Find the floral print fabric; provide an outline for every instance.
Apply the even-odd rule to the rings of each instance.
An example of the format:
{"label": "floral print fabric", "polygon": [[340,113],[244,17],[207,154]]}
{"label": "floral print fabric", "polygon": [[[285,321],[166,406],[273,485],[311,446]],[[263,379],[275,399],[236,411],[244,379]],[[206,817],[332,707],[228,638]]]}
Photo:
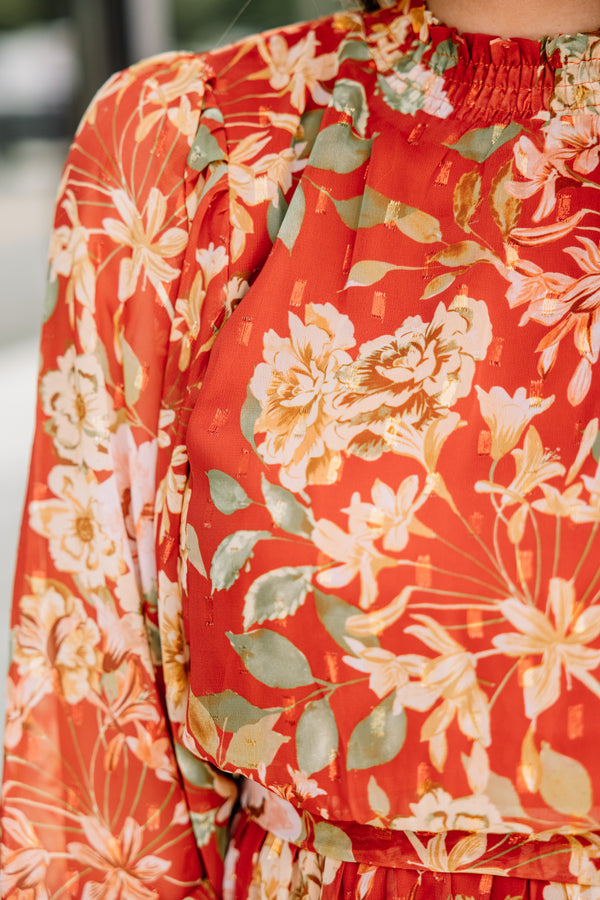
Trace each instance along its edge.
{"label": "floral print fabric", "polygon": [[597,535],[600,520],[598,374],[598,39],[582,35],[535,42],[457,35],[415,2],[367,15],[348,13],[256,37],[204,56],[180,54],[149,61],[116,76],[102,89],[79,128],[59,190],[43,331],[37,433],[15,590],[1,848],[1,896],[11,898],[358,897],[598,898],[600,811],[597,761],[600,635]]}

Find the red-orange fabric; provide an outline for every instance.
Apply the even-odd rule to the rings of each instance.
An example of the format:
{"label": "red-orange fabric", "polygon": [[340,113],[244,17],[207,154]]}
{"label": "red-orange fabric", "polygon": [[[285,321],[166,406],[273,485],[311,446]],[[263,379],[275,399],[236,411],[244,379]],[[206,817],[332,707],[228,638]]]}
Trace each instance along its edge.
{"label": "red-orange fabric", "polygon": [[600,586],[597,559],[600,506],[598,388],[600,255],[598,245],[600,35],[574,35],[537,42],[456,34],[414,1],[369,14],[346,13],[251,38],[212,54],[172,54],[119,73],[102,89],[79,128],[60,184],[43,333],[37,432],[16,582],[3,800],[0,886],[3,898],[310,897],[598,900]]}

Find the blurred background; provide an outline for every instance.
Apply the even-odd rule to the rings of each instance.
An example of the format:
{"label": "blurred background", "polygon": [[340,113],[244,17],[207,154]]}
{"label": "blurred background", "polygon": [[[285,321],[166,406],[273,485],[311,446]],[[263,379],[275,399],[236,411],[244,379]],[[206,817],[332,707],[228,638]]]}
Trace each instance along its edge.
{"label": "blurred background", "polygon": [[4,438],[0,443],[0,738],[4,719],[4,679],[8,661],[8,609],[33,422],[37,355],[37,339],[44,292],[47,250],[54,197],[71,134],[95,91],[111,73],[146,56],[172,49],[200,50],[228,43],[256,31],[326,14],[339,7],[339,0],[0,0],[0,409],[4,410]]}

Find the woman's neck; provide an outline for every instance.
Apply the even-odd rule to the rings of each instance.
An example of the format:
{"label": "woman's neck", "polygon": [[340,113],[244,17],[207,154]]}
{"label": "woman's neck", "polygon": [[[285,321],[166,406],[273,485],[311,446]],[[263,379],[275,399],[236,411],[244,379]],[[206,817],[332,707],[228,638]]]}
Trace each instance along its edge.
{"label": "woman's neck", "polygon": [[594,32],[600,30],[600,0],[427,0],[428,9],[441,21],[462,32],[485,33],[508,38],[518,37],[536,39],[549,35],[564,33]]}

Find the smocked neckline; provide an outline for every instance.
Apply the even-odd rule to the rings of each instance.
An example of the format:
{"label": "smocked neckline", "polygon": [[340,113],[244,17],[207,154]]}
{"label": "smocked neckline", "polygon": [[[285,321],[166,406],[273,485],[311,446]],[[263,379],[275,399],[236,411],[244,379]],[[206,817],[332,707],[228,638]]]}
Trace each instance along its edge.
{"label": "smocked neckline", "polygon": [[[488,34],[463,32],[440,21],[429,12],[423,0],[403,0],[390,8],[392,33],[404,33],[403,56],[392,68],[399,81],[395,87],[401,90],[411,61],[430,72],[431,81],[423,80],[421,89],[428,94],[428,105],[433,114],[444,118],[451,113],[456,117],[499,123],[548,116],[587,113],[600,115],[600,32],[558,35],[537,40],[528,38],[504,38]],[[398,29],[398,15],[406,16],[405,29]]]}

